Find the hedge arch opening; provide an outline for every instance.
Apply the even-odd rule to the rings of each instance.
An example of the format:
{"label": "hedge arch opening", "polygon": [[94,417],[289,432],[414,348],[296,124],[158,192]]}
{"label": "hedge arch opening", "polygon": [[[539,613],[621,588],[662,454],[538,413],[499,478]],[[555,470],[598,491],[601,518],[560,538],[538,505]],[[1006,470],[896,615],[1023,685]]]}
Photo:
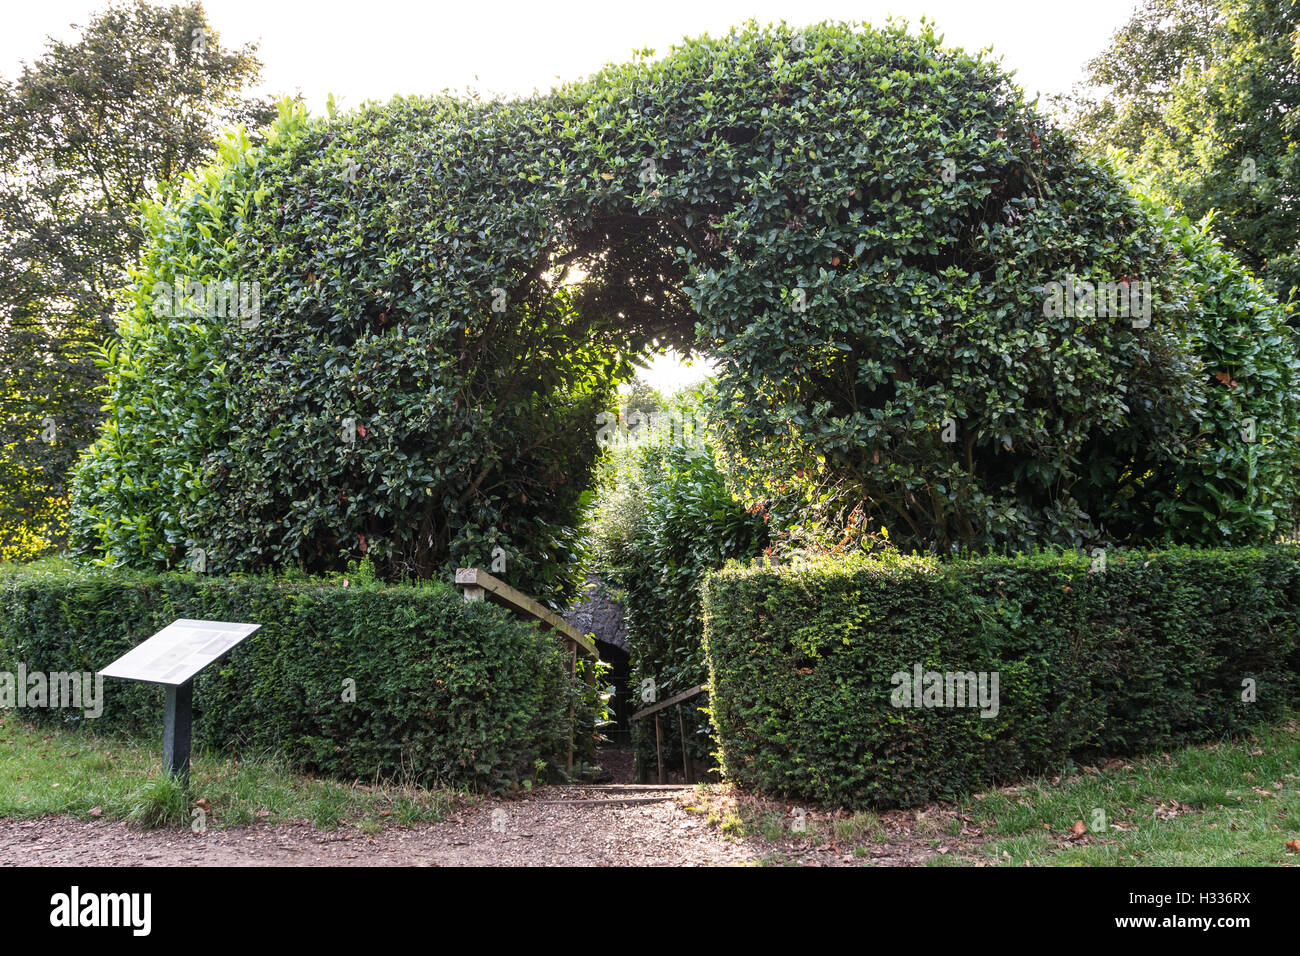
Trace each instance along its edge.
{"label": "hedge arch opening", "polygon": [[[946,47],[934,30],[827,23],[805,28],[749,25],[603,70],[590,79],[522,100],[404,99],[312,120],[291,106],[260,136],[233,135],[212,165],[165,195],[146,215],[150,241],[109,368],[110,419],[74,479],[73,536],[78,548],[119,564],[180,568],[201,555],[207,570],[338,569],[367,556],[384,576],[438,576],[446,567],[504,559],[511,584],[555,602],[579,588],[578,525],[596,454],[595,418],[650,343],[701,349],[716,358],[728,443],[797,497],[819,481],[839,483],[906,549],[1148,541],[1175,531],[1185,540],[1259,537],[1293,492],[1295,354],[1280,309],[1206,236],[1167,218],[1035,112],[996,62]],[[1045,288],[1060,281],[1136,286],[1156,278],[1155,317],[1143,326],[1097,312],[1045,309]],[[1267,439],[1246,455],[1237,434],[1247,416]],[[1235,293],[1208,308],[1203,288],[1227,282]],[[1224,497],[1250,504],[1224,512]]]}

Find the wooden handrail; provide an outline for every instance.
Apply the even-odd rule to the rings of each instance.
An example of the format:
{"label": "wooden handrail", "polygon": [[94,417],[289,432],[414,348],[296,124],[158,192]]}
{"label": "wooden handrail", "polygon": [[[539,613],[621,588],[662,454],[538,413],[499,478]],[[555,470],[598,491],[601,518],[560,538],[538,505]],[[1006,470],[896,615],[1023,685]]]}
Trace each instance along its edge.
{"label": "wooden handrail", "polygon": [[[665,770],[663,756],[663,730],[660,713],[667,708],[681,703],[699,694],[707,691],[707,686],[701,684],[656,703],[633,714],[631,719],[636,720],[654,714],[655,730],[655,745],[658,782],[662,785],[665,781]],[[694,773],[688,750],[684,717],[680,706],[677,713],[682,756],[683,779],[689,784],[694,783]],[[644,783],[644,771],[638,754],[636,761],[636,778],[638,783]]]}
{"label": "wooden handrail", "polygon": [[661,702],[656,703],[633,714],[631,719],[639,719],[678,703],[679,703],[707,690],[707,686],[702,684],[682,692]]}
{"label": "wooden handrail", "polygon": [[486,572],[475,568],[461,568],[456,570],[455,583],[463,589],[465,602],[478,601],[487,598],[523,616],[535,619],[546,629],[554,630],[594,660],[599,660],[600,656],[593,642],[579,632],[565,620],[543,605]]}

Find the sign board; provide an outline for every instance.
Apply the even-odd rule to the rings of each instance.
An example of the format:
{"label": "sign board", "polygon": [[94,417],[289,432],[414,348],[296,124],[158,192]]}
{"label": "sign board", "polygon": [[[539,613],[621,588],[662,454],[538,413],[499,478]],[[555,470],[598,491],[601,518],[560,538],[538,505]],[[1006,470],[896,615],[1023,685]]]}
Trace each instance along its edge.
{"label": "sign board", "polygon": [[259,629],[261,625],[184,619],[179,619],[132,649],[99,672],[103,676],[175,686],[184,684],[209,665]]}
{"label": "sign board", "polygon": [[193,677],[259,629],[262,625],[185,619],[179,619],[132,649],[98,673],[104,676],[165,685],[163,744],[163,763],[166,771],[188,784],[190,761],[192,723]]}

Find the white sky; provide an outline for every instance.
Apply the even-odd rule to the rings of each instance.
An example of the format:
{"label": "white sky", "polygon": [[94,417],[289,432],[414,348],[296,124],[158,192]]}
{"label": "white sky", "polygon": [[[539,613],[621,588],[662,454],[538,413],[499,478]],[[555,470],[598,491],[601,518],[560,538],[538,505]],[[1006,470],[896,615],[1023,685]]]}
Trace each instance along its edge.
{"label": "white sky", "polygon": [[[283,0],[206,0],[202,6],[225,44],[259,41],[268,91],[301,91],[313,111],[321,111],[330,91],[347,107],[368,99],[469,88],[516,95],[589,74],[608,62],[626,60],[633,49],[649,46],[661,53],[682,37],[705,33],[720,34],[749,17],[801,25],[828,19],[882,22],[890,13],[916,24],[922,15],[934,20],[948,43],[973,50],[992,45],[1028,92],[1065,92],[1080,76],[1083,65],[1127,18],[1137,0],[1096,0],[1078,5],[1039,0],[600,0],[523,0],[453,3],[382,0],[290,2]],[[68,25],[85,21],[106,3],[86,0],[43,0],[37,3],[6,0],[0,5],[0,71],[11,76],[20,61],[38,57],[49,34],[66,40],[76,34]]]}
{"label": "white sky", "polygon": [[[208,19],[226,46],[258,41],[264,66],[264,93],[301,92],[312,112],[321,112],[330,92],[343,108],[398,94],[425,94],[470,88],[493,94],[521,94],[585,76],[609,62],[627,60],[634,49],[650,46],[661,54],[684,36],[721,33],[748,18],[802,25],[829,19],[882,22],[891,14],[916,24],[923,15],[934,21],[948,44],[975,50],[991,45],[1029,95],[1065,92],[1082,76],[1083,66],[1127,19],[1138,0],[1093,0],[1085,5],[1037,0],[600,0],[519,0],[456,3],[383,0],[288,2],[284,0],[205,0]],[[21,62],[38,58],[49,35],[68,40],[105,2],[46,0],[35,2],[0,1],[0,73],[13,77]],[[652,383],[664,389],[700,374],[675,376],[676,363],[660,361]]]}

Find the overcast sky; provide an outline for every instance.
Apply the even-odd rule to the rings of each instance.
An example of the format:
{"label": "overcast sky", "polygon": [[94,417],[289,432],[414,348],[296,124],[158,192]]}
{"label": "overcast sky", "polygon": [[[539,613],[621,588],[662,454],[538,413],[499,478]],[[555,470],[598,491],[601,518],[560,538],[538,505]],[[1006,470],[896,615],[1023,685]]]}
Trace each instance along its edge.
{"label": "overcast sky", "polygon": [[[661,54],[684,36],[721,33],[748,18],[802,25],[829,19],[881,23],[891,14],[915,25],[923,16],[933,20],[948,44],[975,50],[991,46],[1029,95],[1065,92],[1081,77],[1085,62],[1104,48],[1110,35],[1126,21],[1137,0],[1093,0],[1085,4],[1030,0],[606,0],[598,3],[563,0],[430,2],[385,0],[290,2],[283,0],[205,0],[208,19],[227,47],[257,41],[264,66],[263,93],[301,93],[312,112],[321,112],[331,92],[343,108],[399,94],[425,94],[470,88],[489,94],[522,94],[587,75],[607,63],[628,59],[632,50],[649,46]],[[85,0],[4,1],[0,11],[0,72],[13,77],[22,62],[38,58],[49,36],[68,40],[105,3]],[[670,387],[696,376],[662,360],[651,377],[657,387]]]}

